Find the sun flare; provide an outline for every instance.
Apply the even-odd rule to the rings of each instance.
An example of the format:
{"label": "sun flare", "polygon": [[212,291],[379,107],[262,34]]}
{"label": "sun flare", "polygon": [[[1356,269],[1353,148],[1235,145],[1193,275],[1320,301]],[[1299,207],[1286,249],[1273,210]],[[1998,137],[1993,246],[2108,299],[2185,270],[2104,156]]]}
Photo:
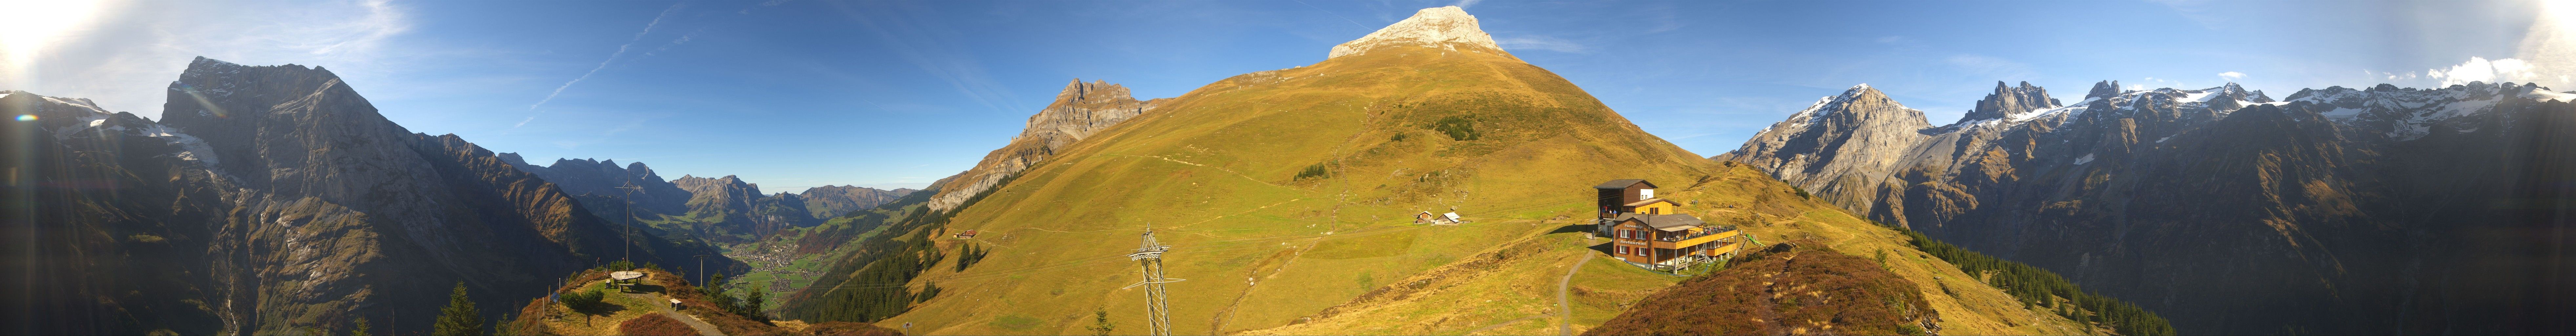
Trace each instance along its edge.
{"label": "sun flare", "polygon": [[10,72],[22,72],[47,47],[66,36],[71,32],[83,27],[105,6],[102,1],[0,1],[0,5],[12,8],[6,11],[0,11],[0,60],[5,60]]}

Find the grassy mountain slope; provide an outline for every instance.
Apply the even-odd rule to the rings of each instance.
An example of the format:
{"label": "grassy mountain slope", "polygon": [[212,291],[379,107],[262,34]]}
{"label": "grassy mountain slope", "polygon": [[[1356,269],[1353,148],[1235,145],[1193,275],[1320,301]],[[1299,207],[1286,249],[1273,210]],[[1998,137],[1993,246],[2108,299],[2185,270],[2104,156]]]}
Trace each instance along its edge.
{"label": "grassy mountain slope", "polygon": [[[1507,256],[1489,266],[1463,262],[1394,282],[1402,284],[1422,283],[1414,288],[1391,287],[1318,314],[1311,322],[1252,332],[1258,334],[1554,334],[1563,318],[1556,313],[1557,282],[1580,258],[1590,258],[1569,282],[1568,307],[1574,312],[1570,327],[1578,333],[1600,325],[1651,295],[1672,295],[1661,290],[1686,278],[1647,272],[1607,257],[1607,239],[1585,240],[1579,228],[1561,228],[1580,221],[1551,221],[1543,227],[1563,229],[1532,233],[1532,237],[1478,257]],[[1799,197],[1793,188],[1749,167],[1736,165],[1705,178],[1660,183],[1659,196],[1685,201],[1682,210],[1716,224],[1735,225],[1769,244],[1801,239],[1841,254],[1873,258],[1886,250],[1887,270],[1913,284],[1938,315],[1943,334],[2081,334],[2087,328],[2042,310],[2025,309],[2010,294],[1980,283],[1947,262],[1913,249],[1903,233],[1858,219],[1821,200]]]}
{"label": "grassy mountain slope", "polygon": [[[1338,58],[1307,67],[1242,75],[1206,86],[1149,113],[1087,139],[956,214],[948,230],[983,229],[974,242],[995,250],[987,260],[961,273],[935,268],[921,278],[944,289],[940,297],[886,323],[916,322],[915,331],[930,333],[1079,333],[1078,317],[1104,305],[1122,326],[1143,327],[1138,291],[1116,289],[1135,280],[1135,264],[1121,258],[1149,221],[1176,250],[1167,262],[1172,276],[1195,280],[1173,284],[1176,333],[1206,333],[1272,327],[1342,302],[1391,281],[1463,258],[1524,235],[1533,226],[1418,227],[1409,223],[1414,211],[1457,211],[1474,218],[1541,218],[1588,210],[1591,183],[1628,176],[1681,181],[1704,174],[1711,162],[1649,136],[1561,78],[1504,55],[1405,47]],[[1430,129],[1451,116],[1468,122],[1470,141]],[[1320,165],[1325,175],[1298,179],[1299,172]]]}
{"label": "grassy mountain slope", "polygon": [[[1094,309],[1105,309],[1123,333],[1144,330],[1143,292],[1119,287],[1138,281],[1137,265],[1124,257],[1149,221],[1164,244],[1176,247],[1165,260],[1169,276],[1192,280],[1170,284],[1176,334],[1233,333],[1315,320],[1310,317],[1421,276],[1461,270],[1509,275],[1558,274],[1588,246],[1566,225],[1584,223],[1591,211],[1592,183],[1619,178],[1645,178],[1680,187],[1699,180],[1746,186],[1763,183],[1774,192],[1739,195],[1709,194],[1741,204],[1785,207],[1786,229],[1817,236],[1834,235],[1835,230],[1794,228],[1817,211],[1839,214],[1813,202],[1779,200],[1788,188],[1756,173],[1738,173],[1647,134],[1558,76],[1498,52],[1391,47],[1304,67],[1247,74],[1208,85],[1072,146],[955,213],[945,223],[890,235],[932,241],[935,251],[954,251],[963,243],[992,250],[989,257],[960,272],[935,259],[921,276],[897,283],[823,280],[803,294],[904,285],[936,295],[879,325],[914,324],[908,332],[932,334],[1083,334]],[[1469,327],[1532,315],[1528,308],[1497,305],[1445,306],[1450,309],[1483,311]],[[1453,209],[1474,222],[1457,226],[1421,226],[1409,222],[1415,211],[1447,212]],[[1555,301],[1496,292],[1460,293],[1511,304]],[[951,231],[982,229],[977,238],[961,240],[927,230]],[[1822,216],[1842,225],[1869,227],[1847,216]],[[1646,279],[1623,287],[1664,287],[1669,281]],[[1998,292],[1999,307],[2020,308]],[[1520,262],[1523,255],[1554,259],[1548,262]],[[1902,247],[1901,239],[1864,243]],[[931,260],[956,253],[919,253]],[[1327,333],[1360,332],[1354,329],[1317,329]],[[1873,237],[1898,237],[1880,228]],[[1458,281],[1486,281],[1496,277],[1468,277]],[[1588,315],[1606,321],[1611,312]]]}

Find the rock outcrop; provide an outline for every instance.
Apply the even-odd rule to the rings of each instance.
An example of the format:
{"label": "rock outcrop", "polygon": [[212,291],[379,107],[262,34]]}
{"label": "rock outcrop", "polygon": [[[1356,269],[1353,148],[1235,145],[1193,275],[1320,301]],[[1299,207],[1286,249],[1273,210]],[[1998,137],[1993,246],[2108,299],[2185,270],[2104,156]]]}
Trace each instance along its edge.
{"label": "rock outcrop", "polygon": [[[33,245],[6,251],[8,260],[43,260],[26,275],[2,280],[33,295],[9,298],[0,318],[13,334],[273,334],[314,326],[343,329],[360,316],[375,321],[379,333],[426,330],[427,318],[390,319],[394,315],[433,317],[448,288],[462,282],[487,306],[500,308],[531,294],[501,295],[508,288],[540,288],[551,285],[550,277],[633,253],[636,260],[672,264],[715,250],[645,235],[621,237],[622,229],[593,215],[561,189],[456,136],[413,133],[383,118],[369,102],[328,70],[298,66],[245,66],[198,57],[170,87],[161,122],[100,110],[85,100],[66,100],[13,91],[0,96],[0,110],[34,119],[6,127],[13,157],[30,159],[10,162],[9,222]],[[711,260],[711,267],[739,268],[732,260]]]}
{"label": "rock outcrop", "polygon": [[991,152],[973,168],[934,184],[929,190],[938,193],[926,204],[930,209],[942,211],[952,209],[997,186],[1032,165],[1050,158],[1058,151],[1095,133],[1152,110],[1158,101],[1138,101],[1123,86],[1100,81],[1085,83],[1075,78],[1057,97],[1054,102],[1031,117],[1025,129],[1006,146]]}
{"label": "rock outcrop", "polygon": [[[2576,297],[2552,286],[2567,280],[2545,274],[2576,274],[2575,254],[2542,247],[2576,245],[2576,236],[2532,233],[2540,227],[2576,225],[2565,203],[2529,204],[2521,201],[2571,193],[2566,172],[2576,155],[2560,149],[2576,147],[2576,137],[2560,128],[2576,119],[2576,97],[2528,85],[2475,83],[2436,89],[2402,89],[2386,84],[2364,90],[2335,87],[2299,91],[2282,102],[2233,84],[2202,90],[2123,91],[2109,81],[2096,83],[2083,102],[2052,108],[2038,87],[2000,87],[1959,123],[1922,129],[1916,142],[1843,141],[1840,148],[1811,145],[1813,139],[1859,138],[1892,131],[1867,128],[1774,127],[1719,159],[1749,162],[1871,220],[1909,227],[1961,246],[2055,270],[2084,286],[2157,311],[2185,333],[2256,333],[2286,330],[2319,333],[2564,333],[2576,326],[2530,313],[2576,311]],[[1898,119],[1855,124],[1917,124],[1919,115],[1856,114]],[[1814,117],[1802,111],[1787,124]]]}
{"label": "rock outcrop", "polygon": [[1361,54],[1378,47],[1403,45],[1412,46],[1426,46],[1454,51],[1483,52],[1510,56],[1499,47],[1491,36],[1482,30],[1476,18],[1457,6],[1446,6],[1419,10],[1412,16],[1360,38],[1336,46],[1328,53],[1328,59]]}
{"label": "rock outcrop", "polygon": [[2017,114],[2027,113],[2032,111],[2060,107],[2059,100],[2050,97],[2044,89],[2034,86],[2027,82],[2021,82],[2018,87],[2007,86],[1999,80],[1994,92],[1978,102],[1975,107],[1963,117],[1963,121],[2000,119]]}

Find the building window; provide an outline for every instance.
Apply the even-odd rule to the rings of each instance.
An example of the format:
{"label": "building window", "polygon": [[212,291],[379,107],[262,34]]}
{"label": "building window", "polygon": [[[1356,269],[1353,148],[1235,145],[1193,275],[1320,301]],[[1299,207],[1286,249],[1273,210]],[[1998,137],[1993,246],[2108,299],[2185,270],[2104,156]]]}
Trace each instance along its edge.
{"label": "building window", "polygon": [[1623,255],[1628,254],[1627,246],[1614,246],[1616,252],[1614,253]]}

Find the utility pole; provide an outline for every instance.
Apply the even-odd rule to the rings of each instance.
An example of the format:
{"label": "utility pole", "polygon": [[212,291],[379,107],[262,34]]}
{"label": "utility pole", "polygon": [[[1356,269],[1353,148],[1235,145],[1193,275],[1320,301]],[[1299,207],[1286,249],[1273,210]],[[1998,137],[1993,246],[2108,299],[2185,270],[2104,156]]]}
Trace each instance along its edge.
{"label": "utility pole", "polygon": [[693,257],[696,258],[699,263],[698,275],[700,275],[701,279],[697,284],[697,286],[703,288],[707,286],[706,281],[707,271],[706,273],[703,264],[704,258],[711,255],[697,255]]}
{"label": "utility pole", "polygon": [[1133,260],[1139,261],[1143,268],[1143,281],[1120,289],[1130,288],[1140,285],[1146,286],[1145,290],[1148,297],[1149,335],[1167,336],[1172,334],[1169,309],[1167,303],[1167,294],[1163,284],[1186,280],[1165,278],[1160,258],[1161,254],[1172,248],[1158,244],[1148,223],[1146,231],[1142,236],[1142,242],[1139,249],[1128,255]]}
{"label": "utility pole", "polygon": [[642,187],[634,186],[633,182],[628,182],[625,186],[615,187],[621,189],[625,189],[625,197],[622,197],[626,205],[624,208],[625,216],[625,235],[626,243],[624,247],[625,255],[622,260],[632,261],[631,257],[633,244],[632,239],[632,223],[633,219],[632,210],[632,192],[642,189]]}

